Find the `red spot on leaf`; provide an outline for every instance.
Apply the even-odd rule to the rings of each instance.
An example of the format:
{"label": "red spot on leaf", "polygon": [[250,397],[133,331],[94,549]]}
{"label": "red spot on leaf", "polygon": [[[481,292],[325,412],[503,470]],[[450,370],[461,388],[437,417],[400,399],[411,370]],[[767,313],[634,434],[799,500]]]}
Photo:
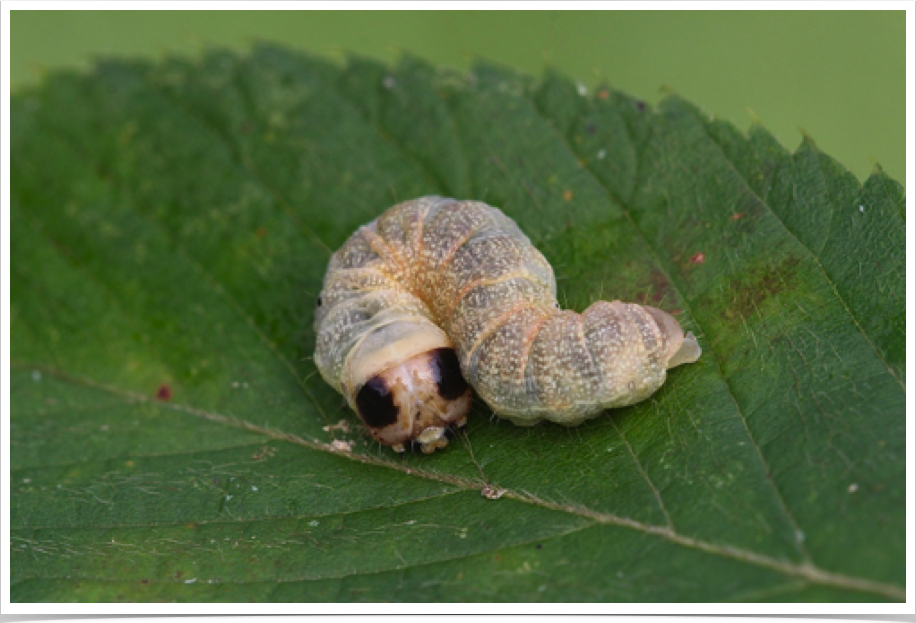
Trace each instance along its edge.
{"label": "red spot on leaf", "polygon": [[158,389],[156,393],[156,399],[166,401],[170,400],[172,396],[172,390],[168,384],[162,384]]}
{"label": "red spot on leaf", "polygon": [[745,213],[735,213],[729,218],[734,221],[735,221],[739,220],[745,216]]}
{"label": "red spot on leaf", "polygon": [[696,264],[700,264],[704,263],[705,259],[705,253],[699,252],[690,257],[690,262]]}

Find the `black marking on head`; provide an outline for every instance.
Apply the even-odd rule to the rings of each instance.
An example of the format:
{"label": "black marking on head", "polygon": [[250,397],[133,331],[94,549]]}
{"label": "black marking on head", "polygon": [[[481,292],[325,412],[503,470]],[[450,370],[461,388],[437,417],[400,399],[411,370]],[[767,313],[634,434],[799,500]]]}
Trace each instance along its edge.
{"label": "black marking on head", "polygon": [[380,376],[374,376],[357,392],[356,402],[359,415],[367,426],[378,429],[386,427],[397,422],[399,410],[394,403],[393,397],[386,382]]}
{"label": "black marking on head", "polygon": [[441,348],[430,351],[430,360],[435,372],[435,378],[440,396],[446,400],[454,400],[465,394],[468,388],[468,384],[462,375],[459,362],[454,349],[450,348]]}

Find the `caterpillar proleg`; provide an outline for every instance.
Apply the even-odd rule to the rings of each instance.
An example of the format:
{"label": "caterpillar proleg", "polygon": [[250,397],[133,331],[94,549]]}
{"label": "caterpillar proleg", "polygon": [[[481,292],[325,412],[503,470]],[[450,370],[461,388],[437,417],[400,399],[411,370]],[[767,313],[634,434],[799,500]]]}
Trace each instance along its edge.
{"label": "caterpillar proleg", "polygon": [[685,334],[673,316],[655,308],[620,302],[597,301],[580,314],[559,309],[553,269],[516,224],[499,210],[483,203],[429,196],[398,204],[355,232],[331,258],[319,299],[315,323],[317,342],[314,360],[323,378],[343,395],[376,440],[403,452],[404,443],[417,442],[426,453],[447,445],[446,429],[464,425],[471,403],[471,386],[498,416],[527,427],[545,419],[572,426],[607,409],[633,404],[647,398],[664,383],[667,368],[696,361],[702,352],[693,333]]}

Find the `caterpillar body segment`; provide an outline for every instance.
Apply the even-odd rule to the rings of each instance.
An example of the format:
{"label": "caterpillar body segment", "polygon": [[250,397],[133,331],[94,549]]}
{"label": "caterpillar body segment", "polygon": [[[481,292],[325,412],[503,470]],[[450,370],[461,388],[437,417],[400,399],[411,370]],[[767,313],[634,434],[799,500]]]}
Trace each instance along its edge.
{"label": "caterpillar body segment", "polygon": [[471,405],[471,386],[497,415],[525,427],[546,419],[566,425],[576,425],[608,408],[629,405],[647,398],[665,381],[667,368],[697,360],[702,353],[694,335],[684,333],[674,317],[655,308],[619,302],[596,302],[581,314],[558,309],[553,268],[512,220],[497,209],[480,202],[424,197],[396,205],[356,232],[331,258],[316,314],[317,345],[314,359],[323,378],[344,395],[376,440],[400,450],[407,442],[418,442],[425,453],[447,444],[446,431],[452,425],[462,426]]}

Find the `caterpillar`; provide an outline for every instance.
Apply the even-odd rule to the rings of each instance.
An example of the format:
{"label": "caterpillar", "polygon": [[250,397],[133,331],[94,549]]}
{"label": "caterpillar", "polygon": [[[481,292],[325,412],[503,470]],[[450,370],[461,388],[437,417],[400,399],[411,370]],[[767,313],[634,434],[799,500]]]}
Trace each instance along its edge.
{"label": "caterpillar", "polygon": [[427,196],[397,204],[354,233],[331,257],[317,305],[315,363],[323,378],[346,398],[376,440],[402,453],[407,443],[418,444],[426,454],[448,445],[447,429],[464,425],[472,403],[472,387],[497,415],[523,427],[533,425],[545,419],[572,427],[608,408],[633,404],[647,398],[664,383],[667,369],[697,360],[702,352],[693,333],[685,333],[672,315],[655,308],[615,301],[594,303],[582,313],[560,310],[552,267],[509,216],[485,203]]}

